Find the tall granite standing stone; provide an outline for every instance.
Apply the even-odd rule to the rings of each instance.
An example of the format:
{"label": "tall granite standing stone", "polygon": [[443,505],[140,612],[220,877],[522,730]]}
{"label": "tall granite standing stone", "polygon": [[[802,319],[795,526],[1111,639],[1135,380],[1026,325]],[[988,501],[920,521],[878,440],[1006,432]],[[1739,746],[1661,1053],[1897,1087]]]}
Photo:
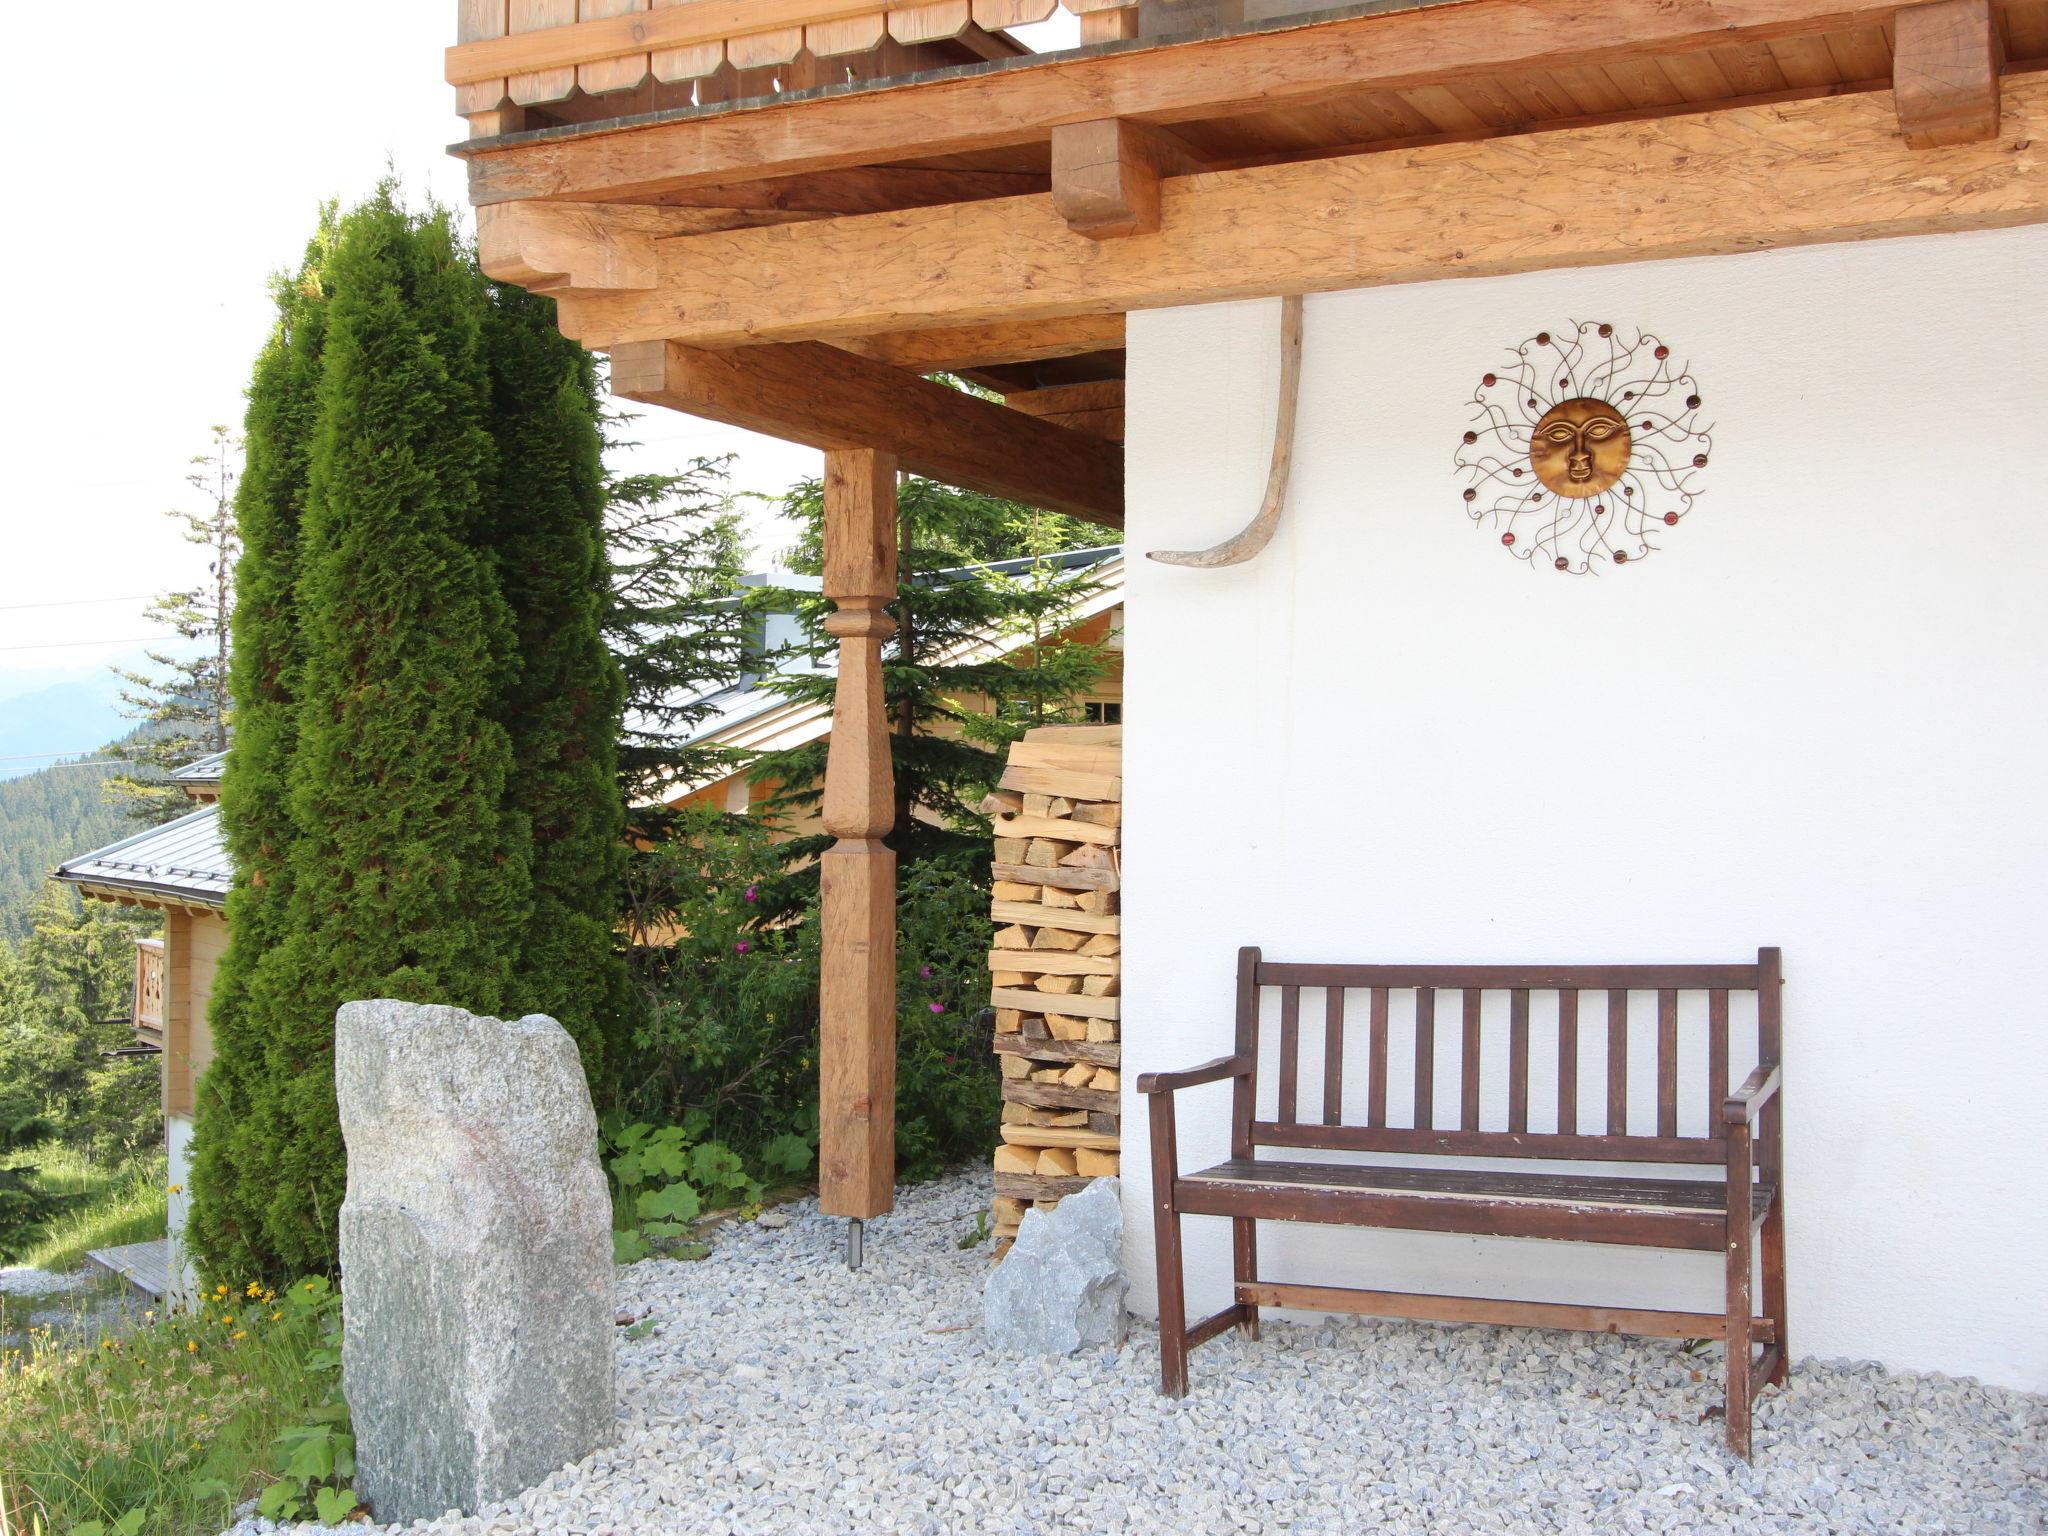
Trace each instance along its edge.
{"label": "tall granite standing stone", "polygon": [[985,1333],[993,1346],[1010,1352],[1031,1355],[1067,1355],[1085,1347],[1120,1346],[1126,1334],[1125,1296],[1127,1288],[1121,1268],[1121,1215],[1118,1179],[1103,1176],[1049,1210],[1037,1206],[1025,1213],[1014,1245],[991,1273],[984,1291]]}
{"label": "tall granite standing stone", "polygon": [[468,1514],[523,1490],[613,1440],[615,1432],[614,1276],[608,1188],[598,1158],[595,1116],[575,1045],[561,1025],[540,1014],[505,1022],[452,1008],[380,1000],[345,1004],[337,1016],[336,1083],[349,1177],[340,1216],[345,1386],[357,1442],[357,1488],[381,1523],[407,1522],[458,1508]]}

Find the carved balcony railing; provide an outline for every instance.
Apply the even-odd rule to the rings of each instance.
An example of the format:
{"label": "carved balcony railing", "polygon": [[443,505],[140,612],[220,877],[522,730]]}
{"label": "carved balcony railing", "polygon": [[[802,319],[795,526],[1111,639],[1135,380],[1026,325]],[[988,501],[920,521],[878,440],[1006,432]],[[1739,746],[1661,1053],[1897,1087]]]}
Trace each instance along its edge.
{"label": "carved balcony railing", "polygon": [[162,1046],[165,1014],[166,956],[164,942],[159,939],[137,939],[135,943],[135,960],[132,1007],[132,1023],[138,1043]]}
{"label": "carved balcony railing", "polygon": [[948,66],[1023,57],[1032,52],[1006,30],[1045,21],[1062,9],[1076,17],[1082,46],[1259,20],[1320,9],[1297,0],[933,0],[889,6],[870,0],[458,0],[458,42],[446,52],[446,75],[474,137],[802,91],[827,85],[901,78]]}

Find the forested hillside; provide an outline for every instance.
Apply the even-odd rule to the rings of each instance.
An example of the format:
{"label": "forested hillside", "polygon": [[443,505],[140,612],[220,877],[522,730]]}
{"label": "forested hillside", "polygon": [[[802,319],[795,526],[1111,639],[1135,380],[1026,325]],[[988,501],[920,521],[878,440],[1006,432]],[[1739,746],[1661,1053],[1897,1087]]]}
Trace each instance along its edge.
{"label": "forested hillside", "polygon": [[57,863],[140,830],[119,806],[103,801],[100,784],[115,769],[107,765],[56,765],[0,783],[0,941],[17,944],[29,931],[29,908]]}

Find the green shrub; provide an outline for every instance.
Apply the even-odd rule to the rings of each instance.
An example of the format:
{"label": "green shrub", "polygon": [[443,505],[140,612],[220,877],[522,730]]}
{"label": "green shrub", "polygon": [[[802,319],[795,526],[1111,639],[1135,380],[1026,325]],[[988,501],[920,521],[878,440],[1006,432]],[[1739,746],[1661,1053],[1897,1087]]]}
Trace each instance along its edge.
{"label": "green shrub", "polygon": [[[755,1165],[773,1173],[778,1163],[769,1150],[787,1136],[815,1144],[817,1124],[819,937],[816,890],[785,872],[783,849],[757,824],[698,812],[681,820],[678,840],[640,857],[632,873],[637,930],[666,939],[639,952],[639,975],[646,999],[636,1091],[625,1100],[629,1117],[676,1126],[701,1125],[695,1136],[729,1143]],[[965,865],[932,859],[907,867],[899,890],[897,1152],[900,1176],[917,1180],[987,1148],[999,1118],[1000,1086],[986,1013],[991,932],[988,890]]]}

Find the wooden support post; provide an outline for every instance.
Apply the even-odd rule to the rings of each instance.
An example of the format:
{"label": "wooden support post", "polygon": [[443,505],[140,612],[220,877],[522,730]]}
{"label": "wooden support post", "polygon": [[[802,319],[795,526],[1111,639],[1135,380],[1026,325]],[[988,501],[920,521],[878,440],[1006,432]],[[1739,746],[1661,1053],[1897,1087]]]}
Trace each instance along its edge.
{"label": "wooden support post", "polygon": [[1941,0],[1937,3],[1906,7],[1897,13],[1894,61],[1894,92],[1901,136],[1910,148],[1931,148],[1996,139],[2000,125],[2000,75],[2003,65],[2001,37],[1990,0]]}
{"label": "wooden support post", "polygon": [[895,1074],[895,854],[881,840],[893,827],[895,809],[880,652],[896,626],[884,608],[897,594],[896,458],[870,449],[834,449],[825,454],[824,592],[838,607],[825,626],[839,641],[839,664],[823,800],[823,825],[839,841],[821,857],[822,925],[821,996],[820,1209],[830,1215],[865,1219],[888,1212],[893,1206]]}

